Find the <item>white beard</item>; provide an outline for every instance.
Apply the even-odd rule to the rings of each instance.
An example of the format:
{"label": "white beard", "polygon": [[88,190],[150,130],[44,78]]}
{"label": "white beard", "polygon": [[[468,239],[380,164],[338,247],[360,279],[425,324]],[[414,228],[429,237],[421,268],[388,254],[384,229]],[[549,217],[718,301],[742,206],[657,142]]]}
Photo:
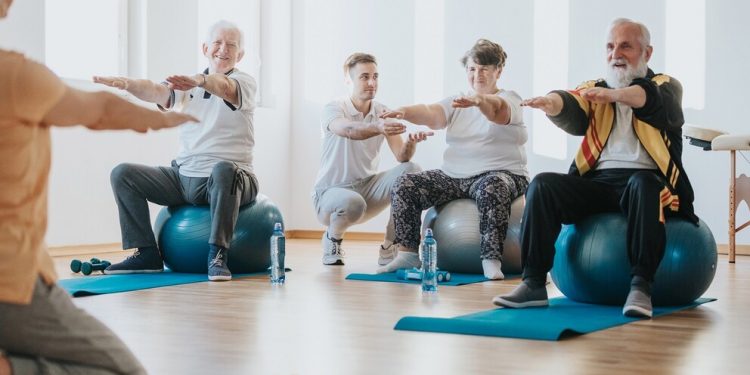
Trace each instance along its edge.
{"label": "white beard", "polygon": [[[643,56],[635,67],[629,64],[623,59],[612,60],[608,65],[605,79],[609,87],[614,88],[621,88],[629,86],[634,79],[645,77],[648,71],[646,60]],[[626,63],[626,68],[624,71],[613,66],[616,64]]]}

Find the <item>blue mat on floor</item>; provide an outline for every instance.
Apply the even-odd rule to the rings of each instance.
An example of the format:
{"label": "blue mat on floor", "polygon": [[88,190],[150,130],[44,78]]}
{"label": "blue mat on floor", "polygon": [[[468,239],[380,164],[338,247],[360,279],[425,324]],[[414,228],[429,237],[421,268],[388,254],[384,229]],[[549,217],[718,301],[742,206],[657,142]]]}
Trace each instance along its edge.
{"label": "blue mat on floor", "polygon": [[[167,271],[158,273],[142,274],[110,275],[98,275],[59,280],[58,285],[67,291],[74,297],[79,297],[103,294],[124,292],[145,289],[184,284],[208,281],[206,274],[200,274],[178,273]],[[260,273],[240,274],[233,275],[233,279],[254,276],[266,276],[268,272],[258,272]]]}
{"label": "blue mat on floor", "polygon": [[[531,308],[521,309],[499,308],[451,318],[415,317],[405,317],[399,320],[394,329],[403,330],[517,338],[554,341],[568,336],[584,334],[633,322],[641,319],[622,316],[622,306],[613,306],[586,304],[575,302],[563,297],[550,299],[550,306],[546,308]],[[658,307],[654,309],[654,318],[717,300],[713,298],[701,298],[688,305],[671,307]]]}
{"label": "blue mat on floor", "polygon": [[[375,274],[368,274],[354,273],[350,274],[345,278],[348,280],[372,281],[401,283],[416,284],[421,284],[421,280],[406,280],[398,279],[395,272],[391,273]],[[468,284],[490,281],[481,274],[467,274],[451,273],[451,280],[447,282],[440,282],[439,285],[452,286],[458,286]],[[510,279],[520,277],[520,275],[506,275],[506,279]]]}

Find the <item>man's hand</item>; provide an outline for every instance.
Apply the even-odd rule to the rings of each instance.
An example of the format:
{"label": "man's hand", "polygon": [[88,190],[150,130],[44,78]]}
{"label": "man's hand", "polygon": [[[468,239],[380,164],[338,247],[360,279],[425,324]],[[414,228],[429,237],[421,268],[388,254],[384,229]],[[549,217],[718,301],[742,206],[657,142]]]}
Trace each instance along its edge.
{"label": "man's hand", "polygon": [[391,136],[401,134],[406,131],[406,127],[403,123],[387,120],[383,120],[379,122],[378,127],[380,133],[386,136]]}
{"label": "man's hand", "polygon": [[521,101],[520,106],[527,106],[533,108],[540,109],[548,115],[553,116],[558,115],[562,109],[563,104],[562,99],[558,94],[550,94],[546,96],[536,97],[532,98]]}
{"label": "man's hand", "polygon": [[169,88],[175,90],[186,91],[194,88],[204,83],[203,75],[199,74],[191,76],[181,75],[173,75],[166,78]]}
{"label": "man's hand", "polygon": [[619,91],[615,89],[600,87],[594,87],[587,89],[581,90],[580,94],[582,98],[586,100],[594,103],[603,104],[616,102],[620,100],[619,95]]}
{"label": "man's hand", "polygon": [[423,141],[427,139],[427,137],[435,135],[434,134],[434,132],[430,131],[419,131],[417,132],[408,134],[408,138],[406,142],[415,144]]}
{"label": "man's hand", "polygon": [[480,98],[476,95],[472,96],[461,96],[454,99],[452,103],[452,108],[466,108],[475,106],[479,106],[480,102]]}
{"label": "man's hand", "polygon": [[130,79],[125,77],[111,77],[93,76],[93,82],[122,90],[128,90],[130,83]]}

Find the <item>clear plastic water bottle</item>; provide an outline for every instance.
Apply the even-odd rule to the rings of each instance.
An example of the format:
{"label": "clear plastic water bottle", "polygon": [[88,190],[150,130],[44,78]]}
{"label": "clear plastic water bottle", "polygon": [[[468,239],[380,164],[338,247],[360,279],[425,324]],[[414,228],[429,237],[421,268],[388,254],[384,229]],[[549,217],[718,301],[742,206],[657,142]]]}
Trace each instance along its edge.
{"label": "clear plastic water bottle", "polygon": [[284,284],[285,280],[285,237],[281,223],[275,223],[273,232],[270,241],[271,269],[270,280],[273,285]]}
{"label": "clear plastic water bottle", "polygon": [[425,233],[425,237],[423,242],[421,251],[422,259],[422,282],[421,284],[423,293],[433,293],[437,292],[437,244],[433,236],[432,230],[428,228]]}

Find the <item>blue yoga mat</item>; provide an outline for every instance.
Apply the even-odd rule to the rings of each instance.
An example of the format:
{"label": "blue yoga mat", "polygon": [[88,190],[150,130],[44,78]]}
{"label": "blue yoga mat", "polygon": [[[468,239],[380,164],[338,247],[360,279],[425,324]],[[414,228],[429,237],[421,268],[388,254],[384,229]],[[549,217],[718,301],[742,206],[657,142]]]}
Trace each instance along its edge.
{"label": "blue yoga mat", "polygon": [[[372,281],[401,283],[416,284],[420,284],[421,280],[406,280],[398,279],[395,272],[390,273],[376,274],[368,274],[354,273],[350,274],[345,278],[348,280]],[[439,285],[452,286],[457,286],[487,281],[491,281],[480,274],[463,274],[451,273],[451,280],[447,282],[440,282]],[[506,279],[516,278],[521,275],[506,275]]]}
{"label": "blue yoga mat", "polygon": [[[622,306],[593,305],[575,302],[563,297],[550,299],[550,306],[546,308],[529,308],[521,309],[499,308],[451,318],[417,317],[405,317],[399,320],[394,329],[403,330],[517,338],[555,341],[567,336],[584,334],[641,320],[639,319],[622,316]],[[654,318],[717,300],[712,298],[701,298],[688,305],[671,307],[656,307],[653,312]]]}
{"label": "blue yoga mat", "polygon": [[[174,273],[176,272],[165,271],[165,272],[145,274],[105,275],[88,276],[70,279],[59,280],[57,284],[67,291],[74,297],[79,297],[103,294],[124,292],[145,289],[208,281],[206,274]],[[267,271],[258,273],[242,274],[235,274],[232,278],[237,278],[267,275]]]}

